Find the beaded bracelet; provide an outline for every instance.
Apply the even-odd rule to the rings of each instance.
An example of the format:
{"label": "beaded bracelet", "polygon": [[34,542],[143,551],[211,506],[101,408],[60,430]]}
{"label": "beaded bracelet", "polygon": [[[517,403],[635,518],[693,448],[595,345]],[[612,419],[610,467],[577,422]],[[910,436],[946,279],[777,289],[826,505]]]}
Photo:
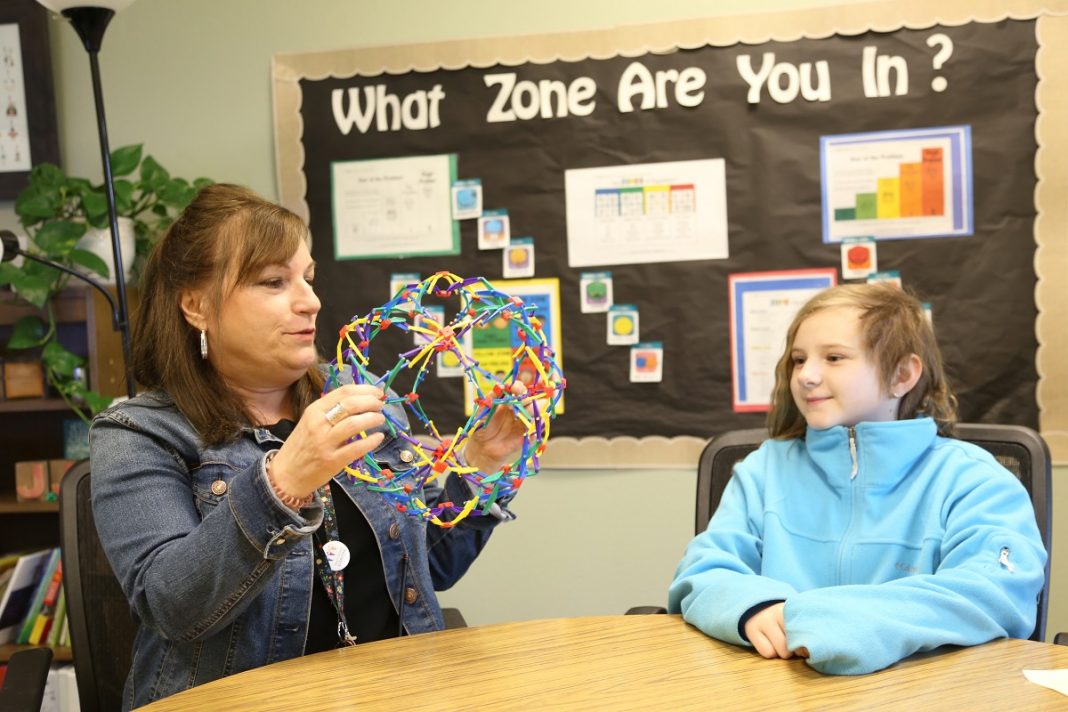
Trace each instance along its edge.
{"label": "beaded bracelet", "polygon": [[274,458],[278,451],[274,450],[266,454],[264,462],[264,467],[268,482],[275,496],[285,505],[294,511],[298,511],[311,505],[314,500],[314,492],[303,498],[299,498],[295,496],[283,492],[276,483],[273,478],[271,470],[271,465]]}

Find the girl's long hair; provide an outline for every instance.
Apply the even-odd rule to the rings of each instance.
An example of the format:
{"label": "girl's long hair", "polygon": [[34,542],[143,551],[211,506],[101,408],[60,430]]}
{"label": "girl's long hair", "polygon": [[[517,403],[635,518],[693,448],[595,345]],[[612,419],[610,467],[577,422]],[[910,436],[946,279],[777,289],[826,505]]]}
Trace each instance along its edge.
{"label": "girl's long hair", "polygon": [[898,368],[910,354],[916,354],[922,362],[922,373],[916,385],[902,398],[897,419],[909,419],[920,415],[933,417],[942,435],[950,435],[957,420],[957,401],[947,382],[940,350],[921,303],[906,291],[888,283],[841,285],[827,289],[813,297],[798,312],[788,330],[785,350],[775,369],[775,384],[767,424],[770,435],[775,438],[802,437],[805,433],[806,423],[795,402],[791,391],[793,368],[792,352],[799,325],[820,310],[838,307],[851,307],[859,310],[863,342],[867,353],[877,364],[884,392],[888,392]]}

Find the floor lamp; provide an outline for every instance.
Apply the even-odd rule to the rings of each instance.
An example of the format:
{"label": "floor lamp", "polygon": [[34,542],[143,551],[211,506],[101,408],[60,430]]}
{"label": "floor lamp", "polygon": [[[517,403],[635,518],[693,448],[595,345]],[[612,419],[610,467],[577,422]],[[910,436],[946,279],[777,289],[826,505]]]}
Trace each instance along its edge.
{"label": "floor lamp", "polygon": [[116,289],[118,298],[118,314],[114,325],[121,335],[127,393],[129,397],[135,396],[135,383],[130,369],[131,355],[128,308],[115,199],[114,187],[98,58],[105,31],[114,14],[131,4],[134,0],[37,0],[41,5],[67,18],[81,40],[89,56],[107,203],[110,223]]}

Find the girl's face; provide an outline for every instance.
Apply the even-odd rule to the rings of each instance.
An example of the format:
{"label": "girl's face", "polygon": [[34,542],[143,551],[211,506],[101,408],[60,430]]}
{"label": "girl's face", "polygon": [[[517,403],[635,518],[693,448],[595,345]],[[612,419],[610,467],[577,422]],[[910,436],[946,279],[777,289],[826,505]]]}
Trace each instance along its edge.
{"label": "girl's face", "polygon": [[860,321],[860,310],[852,307],[833,307],[818,311],[804,320],[797,330],[791,353],[792,362],[791,391],[798,409],[811,428],[824,429],[839,425],[850,427],[862,421],[888,421],[897,419],[899,399],[884,390],[877,365],[864,349]]}

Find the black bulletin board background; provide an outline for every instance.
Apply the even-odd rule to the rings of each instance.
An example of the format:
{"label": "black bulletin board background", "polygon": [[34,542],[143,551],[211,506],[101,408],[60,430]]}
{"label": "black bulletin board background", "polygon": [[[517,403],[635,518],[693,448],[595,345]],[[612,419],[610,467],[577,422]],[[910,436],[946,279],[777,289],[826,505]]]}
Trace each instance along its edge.
{"label": "black bulletin board background", "polygon": [[[501,252],[477,250],[476,221],[461,221],[461,256],[336,262],[333,257],[330,161],[456,153],[459,178],[481,178],[486,209],[507,208],[514,234],[535,237],[537,278],[560,278],[564,369],[568,380],[567,411],[553,426],[553,435],[586,436],[708,435],[731,428],[759,426],[764,416],[731,411],[727,275],[740,272],[839,266],[839,246],[821,244],[819,137],[834,134],[966,124],[972,129],[975,235],[967,237],[882,241],[877,245],[880,270],[899,269],[906,284],[933,307],[935,326],[965,421],[1015,423],[1037,428],[1034,243],[1036,41],[1033,21],[1007,21],[750,46],[708,47],[635,57],[301,81],[304,163],[322,313],[319,318],[322,352],[332,354],[337,327],[387,300],[389,275],[394,272],[429,274],[440,270],[501,280]],[[564,182],[565,169],[722,157],[726,162],[730,259],[572,269],[567,264]],[[442,84],[441,126],[426,130],[340,134],[331,113],[331,90],[384,83],[397,96]],[[591,115],[488,124],[485,119],[497,91],[485,86],[483,75],[514,70],[520,80],[594,78],[597,108]],[[641,341],[662,340],[666,352],[662,384],[629,383],[629,347],[605,345],[605,315],[579,313],[579,272],[611,269],[616,303],[635,303],[641,311]],[[831,101],[776,103],[764,92],[758,105],[746,103],[747,86],[736,69],[736,56],[749,53],[757,67],[764,51],[793,64],[826,60],[830,65]],[[615,105],[618,78],[633,60],[652,70],[700,66],[708,77],[701,105],[620,113]],[[865,45],[908,60],[909,94],[865,99],[861,82],[861,55]],[[430,379],[419,390],[440,425],[460,418],[460,379]],[[924,41],[938,31],[952,38],[955,49],[938,74],[949,81],[943,94],[931,90],[933,50]],[[393,349],[381,364],[388,369],[399,349]]]}

